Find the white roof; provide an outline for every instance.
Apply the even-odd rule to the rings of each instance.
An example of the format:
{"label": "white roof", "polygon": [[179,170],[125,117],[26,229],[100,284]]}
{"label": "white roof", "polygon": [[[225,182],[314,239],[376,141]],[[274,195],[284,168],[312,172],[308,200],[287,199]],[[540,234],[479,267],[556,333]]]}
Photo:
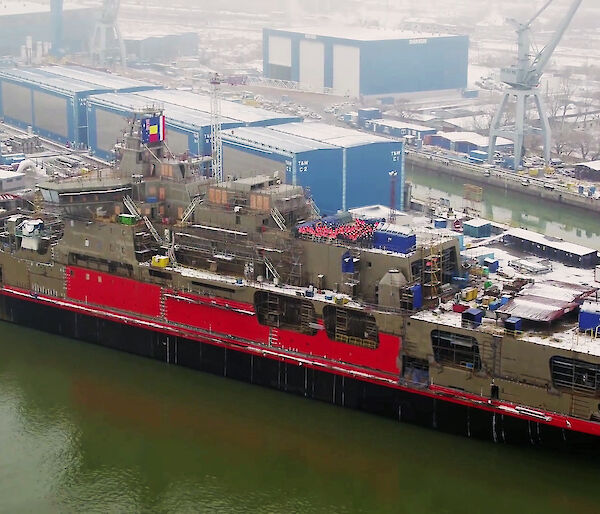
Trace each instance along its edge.
{"label": "white roof", "polygon": [[463,225],[467,225],[471,227],[475,227],[477,228],[489,225],[491,225],[491,221],[484,219],[480,218],[476,218],[474,219],[473,219],[463,223]]}
{"label": "white roof", "polygon": [[600,171],[600,160],[596,161],[594,161],[578,163],[575,165],[578,166],[586,167],[594,171]]}
{"label": "white roof", "polygon": [[393,127],[393,128],[406,129],[420,131],[437,131],[434,128],[416,124],[413,124],[397,120],[390,119],[384,118],[385,119],[370,120],[373,124],[378,125]]}
{"label": "white roof", "polygon": [[301,122],[299,123],[290,123],[278,125],[274,125],[269,128],[275,131],[300,136],[340,147],[351,147],[364,145],[374,143],[395,143],[394,141],[383,137],[346,128],[327,124],[320,122]]}
{"label": "white roof", "polygon": [[20,178],[24,176],[24,174],[22,173],[18,173],[13,171],[0,169],[0,178],[1,180],[8,179]]}
{"label": "white roof", "polygon": [[506,232],[505,234],[526,240],[555,249],[576,255],[582,256],[597,252],[596,250],[576,244],[563,241],[563,240],[555,238],[550,238],[540,233],[519,228],[514,228]]}
{"label": "white roof", "polygon": [[[487,147],[489,144],[489,137],[472,132],[441,132],[437,134],[453,142],[466,142],[481,147]],[[497,139],[497,145],[501,146],[513,144],[510,140],[499,137]]]}
{"label": "white roof", "polygon": [[449,34],[440,34],[406,31],[381,30],[350,26],[337,25],[335,26],[330,26],[272,29],[278,31],[304,34],[304,35],[336,38],[360,41],[368,41],[418,39],[422,39],[444,37],[455,37],[455,35]]}

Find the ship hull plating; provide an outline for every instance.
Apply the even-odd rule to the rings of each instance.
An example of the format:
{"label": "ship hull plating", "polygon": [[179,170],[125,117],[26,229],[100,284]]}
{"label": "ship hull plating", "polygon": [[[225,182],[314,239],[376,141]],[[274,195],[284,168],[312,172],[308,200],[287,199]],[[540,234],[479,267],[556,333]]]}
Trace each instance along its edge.
{"label": "ship hull plating", "polygon": [[447,432],[501,443],[528,444],[589,450],[597,446],[597,438],[586,434],[577,433],[529,420],[520,419],[372,383],[367,381],[264,356],[251,354],[183,337],[54,307],[23,299],[0,295],[0,319],[43,331],[193,369],[266,387],[343,407],[355,409]]}

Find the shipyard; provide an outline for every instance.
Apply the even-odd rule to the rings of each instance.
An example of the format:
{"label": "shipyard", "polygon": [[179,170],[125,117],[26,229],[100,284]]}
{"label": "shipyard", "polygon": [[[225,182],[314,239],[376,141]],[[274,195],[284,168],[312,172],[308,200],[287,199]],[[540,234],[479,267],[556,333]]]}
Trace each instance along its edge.
{"label": "shipyard", "polygon": [[[260,2],[251,6],[229,0],[223,5],[121,1],[1,0],[0,11],[0,197],[0,321],[6,333],[0,377],[0,402],[11,465],[23,470],[0,486],[0,510],[62,509],[136,511],[403,511],[396,485],[367,471],[402,456],[435,451],[435,495],[452,496],[442,470],[455,461],[452,448],[481,456],[457,466],[485,492],[494,482],[473,461],[497,459],[508,477],[517,468],[545,468],[532,484],[569,465],[590,476],[596,470],[600,436],[600,133],[600,83],[597,27],[589,22],[600,10],[584,0],[546,0],[527,6],[509,0],[478,6],[463,0],[444,19],[442,2],[418,9],[408,2]],[[54,485],[56,475],[27,455],[25,436],[42,415],[64,439],[63,444],[37,431],[42,459],[60,462],[72,485]],[[514,487],[535,512],[560,512],[579,504],[592,511],[595,500],[579,489],[564,493],[561,505],[534,498],[526,480]],[[459,497],[450,503],[421,505],[423,512],[463,512]],[[27,492],[33,481],[61,490],[55,501],[44,491]],[[288,493],[281,479],[288,472],[304,486]],[[498,497],[498,509],[516,510],[518,501]],[[426,491],[416,484],[409,501],[422,503]],[[78,466],[50,453],[77,453]],[[406,480],[411,471],[403,466],[390,479]],[[253,476],[271,476],[272,485],[256,484]],[[121,474],[131,474],[131,484],[116,485]],[[238,471],[249,478],[236,485]]]}

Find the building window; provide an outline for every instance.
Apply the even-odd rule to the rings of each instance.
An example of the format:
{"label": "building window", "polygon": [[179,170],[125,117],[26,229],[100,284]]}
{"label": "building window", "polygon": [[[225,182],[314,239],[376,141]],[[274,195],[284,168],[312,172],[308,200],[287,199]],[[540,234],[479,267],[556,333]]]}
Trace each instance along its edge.
{"label": "building window", "polygon": [[558,388],[564,388],[583,393],[596,394],[600,394],[600,365],[591,363],[584,361],[558,356],[553,356],[550,360],[550,366],[553,385]]}
{"label": "building window", "polygon": [[435,361],[441,364],[455,365],[469,369],[477,370],[481,369],[481,363],[477,339],[473,337],[447,331],[435,330],[431,332],[431,340]]}

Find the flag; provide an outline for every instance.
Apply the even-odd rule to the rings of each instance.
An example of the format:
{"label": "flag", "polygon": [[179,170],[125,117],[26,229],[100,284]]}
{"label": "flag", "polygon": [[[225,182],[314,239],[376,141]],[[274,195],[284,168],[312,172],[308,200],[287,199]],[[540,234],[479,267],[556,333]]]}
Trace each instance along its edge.
{"label": "flag", "polygon": [[165,122],[165,116],[155,116],[157,117],[152,117],[142,120],[142,143],[155,143],[164,141],[166,133]]}

